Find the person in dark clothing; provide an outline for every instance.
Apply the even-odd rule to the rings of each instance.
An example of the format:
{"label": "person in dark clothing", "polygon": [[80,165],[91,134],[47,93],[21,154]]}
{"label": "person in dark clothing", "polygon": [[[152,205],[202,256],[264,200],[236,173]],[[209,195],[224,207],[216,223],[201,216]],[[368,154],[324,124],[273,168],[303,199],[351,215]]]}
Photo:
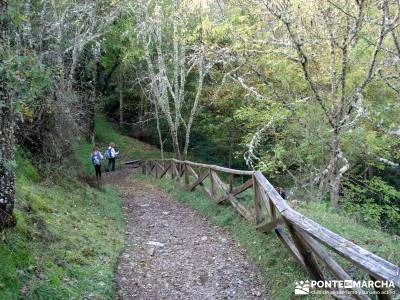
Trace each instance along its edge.
{"label": "person in dark clothing", "polygon": [[99,150],[97,146],[95,146],[91,154],[91,159],[92,163],[94,166],[96,175],[96,179],[99,181],[101,178],[101,162],[103,159],[103,157]]}
{"label": "person in dark clothing", "polygon": [[283,188],[279,187],[278,186],[277,190],[281,197],[286,200],[286,194]]}
{"label": "person in dark clothing", "polygon": [[110,171],[115,171],[115,158],[109,158],[108,169]]}
{"label": "person in dark clothing", "polygon": [[106,151],[106,156],[108,160],[108,171],[114,171],[115,169],[115,162],[116,156],[120,153],[115,151],[115,144],[112,142],[111,142],[108,147]]}
{"label": "person in dark clothing", "polygon": [[95,165],[96,180],[97,179],[101,179],[101,165]]}

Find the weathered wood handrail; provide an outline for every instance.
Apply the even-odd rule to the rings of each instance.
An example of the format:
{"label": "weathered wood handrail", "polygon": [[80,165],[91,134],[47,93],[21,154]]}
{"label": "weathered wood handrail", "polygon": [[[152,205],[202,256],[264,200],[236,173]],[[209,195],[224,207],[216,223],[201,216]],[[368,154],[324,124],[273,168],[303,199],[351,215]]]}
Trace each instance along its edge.
{"label": "weathered wood handrail", "polygon": [[[393,282],[395,289],[400,290],[400,267],[368,251],[297,212],[286,202],[261,172],[236,170],[218,166],[173,159],[160,160],[154,159],[152,160],[137,160],[126,163],[129,164],[133,163],[142,168],[144,173],[151,174],[161,178],[169,173],[171,177],[183,181],[189,191],[193,191],[197,186],[202,186],[210,197],[217,203],[227,201],[245,218],[259,230],[266,233],[274,231],[295,259],[310,275],[314,280],[324,280],[325,276],[319,267],[317,261],[325,264],[328,270],[340,280],[348,280],[352,279],[345,271],[319,243],[323,244],[345,259],[366,272],[373,279]],[[252,187],[253,207],[248,207],[238,199],[237,195],[242,193]],[[357,293],[350,295],[357,299],[369,299],[367,295],[362,293],[361,288],[353,288]],[[234,187],[234,176],[252,176],[238,186]],[[222,172],[229,175],[229,184],[224,183],[216,172]],[[379,294],[378,299],[389,299],[387,294]],[[210,181],[210,189],[203,183],[208,177]],[[287,235],[283,226],[287,226]],[[199,175],[195,172],[197,167]],[[336,299],[341,297],[333,295]],[[263,216],[263,207],[265,212]]]}
{"label": "weathered wood handrail", "polygon": [[178,163],[182,163],[190,165],[190,166],[201,167],[213,170],[236,175],[248,175],[250,176],[254,174],[256,172],[252,171],[249,171],[232,169],[215,165],[211,165],[200,163],[193,162],[189,161],[181,161],[174,159],[166,159],[163,161],[172,161]]}

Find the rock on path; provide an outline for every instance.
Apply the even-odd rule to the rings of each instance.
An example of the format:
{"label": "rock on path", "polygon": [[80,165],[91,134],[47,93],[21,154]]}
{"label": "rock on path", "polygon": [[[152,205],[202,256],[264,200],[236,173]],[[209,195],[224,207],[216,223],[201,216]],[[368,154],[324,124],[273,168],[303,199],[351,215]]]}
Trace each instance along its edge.
{"label": "rock on path", "polygon": [[243,252],[225,232],[218,228],[183,204],[173,199],[160,189],[147,183],[138,182],[127,176],[126,172],[118,172],[108,177],[107,181],[112,184],[119,190],[123,203],[126,226],[126,236],[125,249],[121,256],[116,276],[119,299],[260,299],[265,299],[265,290],[254,266],[248,262]]}

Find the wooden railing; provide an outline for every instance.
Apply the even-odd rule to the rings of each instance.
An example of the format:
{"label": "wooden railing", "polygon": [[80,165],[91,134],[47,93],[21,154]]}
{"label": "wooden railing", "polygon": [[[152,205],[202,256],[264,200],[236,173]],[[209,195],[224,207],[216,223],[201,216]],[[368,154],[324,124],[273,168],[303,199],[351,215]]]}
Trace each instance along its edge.
{"label": "wooden railing", "polygon": [[[139,160],[127,162],[141,168],[144,174],[150,174],[160,178],[167,175],[183,183],[189,192],[201,187],[217,203],[228,202],[247,220],[259,230],[266,233],[274,232],[285,246],[298,264],[307,272],[313,280],[354,280],[327,250],[330,249],[354,265],[367,272],[371,280],[392,281],[396,290],[400,290],[400,267],[358,246],[299,213],[288,205],[267,179],[259,172],[236,170],[218,166],[172,159],[164,160],[152,160]],[[370,299],[361,288],[354,287],[352,297],[356,299]],[[333,298],[343,299],[350,298],[349,294],[343,296],[343,289],[331,289]],[[390,295],[379,289],[378,299],[390,299]],[[240,198],[240,195],[244,195],[246,199]],[[221,177],[229,182],[224,182]]]}

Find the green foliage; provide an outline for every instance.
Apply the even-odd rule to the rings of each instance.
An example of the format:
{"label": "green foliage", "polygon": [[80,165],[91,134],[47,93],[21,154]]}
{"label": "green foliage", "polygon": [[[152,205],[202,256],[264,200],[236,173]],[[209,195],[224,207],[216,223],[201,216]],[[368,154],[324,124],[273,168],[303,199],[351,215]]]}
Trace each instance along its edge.
{"label": "green foliage", "polygon": [[155,181],[151,178],[143,176],[138,178],[138,180],[145,180],[150,183],[158,185],[178,200],[197,210],[202,215],[210,219],[212,223],[219,226],[228,231],[240,247],[244,248],[249,258],[257,265],[260,272],[268,289],[268,296],[272,299],[292,299],[294,289],[294,285],[290,284],[307,277],[288,254],[286,249],[275,235],[266,235],[258,232],[250,225],[229,206],[219,205],[209,199],[205,193],[199,192],[189,193],[176,186],[168,179],[159,180]]}
{"label": "green foliage", "polygon": [[327,228],[347,239],[354,242],[358,245],[398,265],[400,262],[400,256],[396,254],[400,252],[400,237],[396,235],[392,235],[382,231],[359,222],[358,218],[351,212],[345,212],[339,213],[330,207],[328,203],[320,202],[308,202],[310,203],[305,203],[298,208],[301,213]]}
{"label": "green foliage", "polygon": [[[298,53],[287,42],[288,37],[285,28],[263,7],[253,2],[239,3],[226,3],[222,9],[210,3],[201,16],[192,16],[187,28],[179,31],[178,37],[187,43],[188,49],[200,39],[211,60],[216,52],[228,54],[223,62],[217,63],[206,77],[198,111],[193,125],[189,152],[198,160],[243,169],[250,168],[243,158],[249,156],[249,144],[259,130],[270,124],[260,135],[252,152],[255,168],[263,172],[271,180],[281,186],[298,189],[305,186],[316,191],[311,197],[317,198],[329,189],[328,178],[324,184],[318,183],[321,173],[329,166],[333,133],[332,127],[320,102],[324,103],[328,115],[334,116],[331,80],[332,70],[336,72],[337,85],[336,96],[344,106],[339,109],[343,115],[339,140],[340,147],[351,168],[344,174],[352,177],[372,179],[364,176],[366,168],[384,184],[398,191],[400,187],[399,168],[386,166],[379,158],[387,159],[397,165],[400,160],[400,140],[387,132],[398,130],[398,116],[400,112],[396,83],[390,88],[381,72],[388,78],[398,78],[398,68],[391,66],[392,58],[385,58],[383,52],[378,54],[377,73],[363,90],[358,102],[347,106],[343,103],[357,96],[355,89],[366,76],[373,49],[368,39],[374,40],[379,28],[365,23],[360,28],[360,38],[351,43],[346,51],[349,55],[347,71],[342,74],[341,56],[344,52],[339,49],[333,50],[335,60],[330,60],[329,41],[319,9],[323,7],[332,13],[333,38],[340,44],[345,32],[345,16],[339,8],[326,2],[316,6],[316,1],[300,1],[300,6],[289,0],[290,13],[294,34],[305,41],[302,47],[307,58],[309,76],[322,97],[317,101],[303,72]],[[147,77],[142,45],[137,40],[137,32],[132,31],[137,21],[132,16],[122,15],[107,34],[102,64],[107,74],[112,73],[114,65],[118,63],[122,66],[115,72],[105,107],[107,115],[116,118],[119,108],[117,83],[121,74],[141,80],[142,86],[127,83],[123,90],[125,115],[127,122],[138,122],[150,116],[150,120],[139,127],[132,126],[129,131],[151,144],[159,144],[155,122],[151,117],[153,107],[144,100],[142,88],[148,89],[147,83],[156,79]],[[359,218],[375,227],[379,226],[392,232],[398,232],[396,201],[389,203],[370,195],[366,197],[361,183],[354,183],[350,192],[346,181],[341,186],[340,193],[344,195],[342,203],[348,212],[353,204],[354,212]],[[171,59],[173,52],[170,24],[166,24],[161,30],[167,72],[172,72]],[[173,150],[166,120],[161,118],[161,129],[167,151]],[[196,89],[193,78],[189,76],[186,82],[186,97],[191,100]],[[159,2],[159,7],[168,18],[172,12],[171,1]],[[372,18],[378,17],[378,10],[371,2],[364,13]],[[149,43],[150,55],[157,55],[154,43]],[[394,51],[390,38],[385,38],[384,45]],[[182,110],[184,118],[190,110],[190,105],[184,105]],[[365,109],[355,123],[351,124],[360,109]],[[346,77],[345,83],[340,87],[341,74]],[[343,166],[344,160],[339,159],[338,170]],[[148,9],[151,14],[155,8],[154,2]],[[223,19],[218,13],[223,10]],[[309,42],[315,40],[319,46]],[[181,133],[179,140],[185,139]],[[322,23],[316,26],[316,20]]]}
{"label": "green foliage", "polygon": [[28,152],[25,151],[21,149],[19,149],[16,154],[16,162],[17,168],[16,173],[17,171],[18,176],[26,179],[35,183],[39,182],[40,180],[39,172],[37,170],[32,164],[31,159],[31,157]]}
{"label": "green foliage", "polygon": [[342,205],[345,211],[353,214],[366,223],[376,228],[383,228],[388,231],[400,235],[400,192],[390,185],[389,185],[379,177],[374,177],[370,180],[364,180],[359,183],[352,180],[345,181],[344,196],[342,199]]}
{"label": "green foliage", "polygon": [[61,177],[53,182],[40,180],[39,174],[23,153],[19,152],[17,156],[18,167],[17,172],[17,197],[15,213],[18,226],[3,232],[0,247],[0,291],[1,299],[79,299],[83,298],[100,299],[112,299],[115,295],[113,279],[113,272],[123,244],[123,223],[121,206],[117,195],[111,189],[100,190],[94,189],[71,178]]}
{"label": "green foliage", "polygon": [[[115,142],[117,151],[120,151],[117,162],[122,163],[129,160],[135,159],[152,158],[156,158],[160,157],[160,152],[154,147],[150,146],[135,139],[133,139],[118,132],[116,125],[106,121],[103,116],[99,116],[96,121],[96,125],[95,129],[96,133],[95,137],[96,143],[100,148],[100,152],[104,153],[110,142]],[[90,155],[92,151],[92,145],[88,143],[80,143],[75,146],[74,152],[76,153],[81,165],[83,166],[83,171],[87,174],[93,173],[93,167],[90,159]]]}
{"label": "green foliage", "polygon": [[46,94],[50,92],[52,88],[50,80],[50,70],[38,61],[36,57],[28,55],[24,56],[14,56],[13,66],[10,71],[10,83],[15,91],[17,91],[16,96],[14,96],[14,110],[19,116],[21,123],[26,119],[31,121],[35,110],[40,107],[46,106],[45,101]]}
{"label": "green foliage", "polygon": [[[294,287],[294,281],[303,280],[309,276],[302,271],[275,234],[266,235],[258,232],[228,205],[215,204],[204,192],[198,191],[189,193],[169,179],[155,180],[149,177],[143,176],[137,180],[144,180],[152,184],[159,186],[178,200],[197,210],[202,215],[210,219],[212,223],[217,225],[228,231],[240,246],[244,248],[248,256],[257,266],[263,277],[269,292],[268,296],[272,299],[293,299]],[[351,216],[347,214],[339,214],[325,203],[310,202],[298,208],[301,213],[349,240],[353,241],[362,247],[396,264],[400,264],[400,258],[397,254],[400,250],[400,239],[397,235],[392,236],[359,223]],[[351,274],[357,278],[368,280],[367,274],[359,270],[355,271],[352,265],[332,252],[336,258],[346,270],[351,270]]]}

